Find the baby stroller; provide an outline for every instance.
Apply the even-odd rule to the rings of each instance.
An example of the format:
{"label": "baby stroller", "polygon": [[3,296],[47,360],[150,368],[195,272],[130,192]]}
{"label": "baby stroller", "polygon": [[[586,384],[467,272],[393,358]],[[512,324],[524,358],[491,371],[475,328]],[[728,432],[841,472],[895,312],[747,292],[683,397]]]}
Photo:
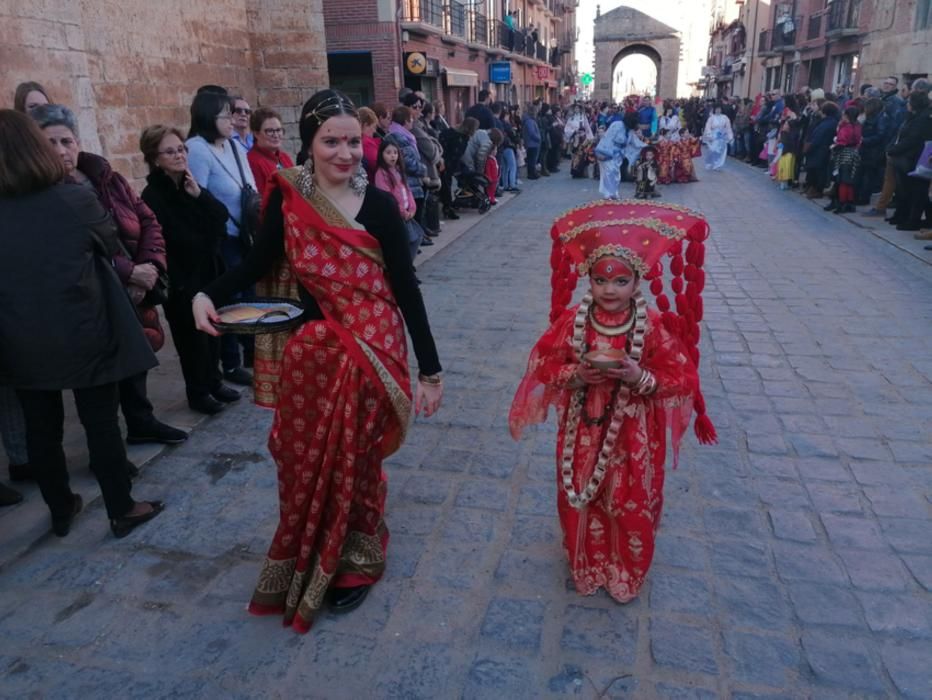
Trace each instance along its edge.
{"label": "baby stroller", "polygon": [[489,181],[485,176],[478,173],[464,171],[457,175],[458,188],[454,195],[454,208],[476,208],[480,214],[486,213],[491,207],[491,202],[487,192]]}

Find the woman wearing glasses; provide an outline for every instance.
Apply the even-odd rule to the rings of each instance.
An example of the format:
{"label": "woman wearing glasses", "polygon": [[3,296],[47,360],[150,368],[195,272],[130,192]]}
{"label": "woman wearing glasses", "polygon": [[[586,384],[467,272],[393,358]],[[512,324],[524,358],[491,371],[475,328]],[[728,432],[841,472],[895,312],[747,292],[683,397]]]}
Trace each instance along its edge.
{"label": "woman wearing glasses", "polygon": [[248,161],[257,185],[257,190],[260,194],[264,193],[266,185],[271,176],[278,170],[294,167],[293,161],[281,148],[284,138],[284,131],[279,113],[269,108],[260,108],[251,114],[250,127],[254,135],[254,146],[248,154]]}
{"label": "woman wearing glasses", "polygon": [[193,295],[206,284],[218,277],[223,268],[220,253],[220,245],[226,234],[227,208],[205,188],[200,187],[188,168],[187,149],[180,131],[169,126],[155,125],[146,129],[140,139],[140,149],[150,170],[142,197],[155,214],[161,224],[166,246],[170,281],[168,301],[163,306],[180,361],[189,405],[193,410],[209,415],[217,414],[226,404],[241,398],[238,392],[222,384],[220,365],[220,344],[218,339],[196,331],[190,309]]}

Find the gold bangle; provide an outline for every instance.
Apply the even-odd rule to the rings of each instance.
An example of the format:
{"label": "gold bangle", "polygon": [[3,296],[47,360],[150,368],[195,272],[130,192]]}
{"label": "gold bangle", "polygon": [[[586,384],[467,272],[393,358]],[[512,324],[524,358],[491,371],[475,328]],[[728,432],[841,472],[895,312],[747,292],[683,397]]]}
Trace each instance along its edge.
{"label": "gold bangle", "polygon": [[429,375],[419,374],[418,377],[419,382],[429,385],[436,386],[442,385],[443,382],[441,374]]}

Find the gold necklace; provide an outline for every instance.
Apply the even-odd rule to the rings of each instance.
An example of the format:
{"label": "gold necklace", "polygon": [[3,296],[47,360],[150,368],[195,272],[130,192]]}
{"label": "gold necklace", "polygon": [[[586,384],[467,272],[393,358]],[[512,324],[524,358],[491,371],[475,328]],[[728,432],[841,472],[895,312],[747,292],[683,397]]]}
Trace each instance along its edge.
{"label": "gold necklace", "polygon": [[[563,452],[561,458],[561,475],[563,488],[571,507],[581,511],[594,499],[605,476],[608,462],[614,450],[623,417],[623,413],[631,393],[628,387],[621,383],[618,391],[611,420],[604,439],[594,471],[582,493],[577,492],[573,484],[573,459],[575,451],[579,424],[586,395],[585,387],[575,390],[568,408]],[[631,339],[631,349],[628,355],[636,363],[640,361],[643,352],[647,323],[647,303],[639,291],[634,298],[634,333]],[[578,359],[582,361],[586,320],[592,304],[592,296],[588,292],[581,301],[574,322],[573,347]]]}
{"label": "gold necklace", "polygon": [[608,326],[601,323],[596,319],[595,310],[595,304],[589,307],[588,317],[592,326],[599,334],[609,337],[615,337],[629,333],[635,324],[635,313],[630,313],[628,318],[624,322],[618,326]]}

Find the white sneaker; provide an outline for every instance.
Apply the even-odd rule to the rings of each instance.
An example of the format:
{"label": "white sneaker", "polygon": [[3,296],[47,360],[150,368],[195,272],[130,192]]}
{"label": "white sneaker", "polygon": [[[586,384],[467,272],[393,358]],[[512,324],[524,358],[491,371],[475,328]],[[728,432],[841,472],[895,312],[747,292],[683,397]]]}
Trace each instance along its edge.
{"label": "white sneaker", "polygon": [[523,184],[523,181],[519,179],[517,179],[516,182],[516,186],[519,186]]}

